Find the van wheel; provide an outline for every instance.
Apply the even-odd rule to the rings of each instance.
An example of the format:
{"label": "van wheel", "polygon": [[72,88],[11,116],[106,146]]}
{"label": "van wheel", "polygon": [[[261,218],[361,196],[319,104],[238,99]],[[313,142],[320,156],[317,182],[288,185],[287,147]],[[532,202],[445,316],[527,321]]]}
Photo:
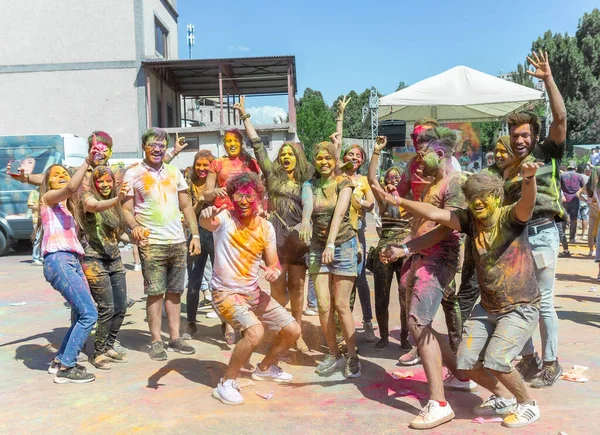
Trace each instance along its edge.
{"label": "van wheel", "polygon": [[4,255],[7,252],[8,248],[7,238],[2,230],[0,230],[0,256]]}

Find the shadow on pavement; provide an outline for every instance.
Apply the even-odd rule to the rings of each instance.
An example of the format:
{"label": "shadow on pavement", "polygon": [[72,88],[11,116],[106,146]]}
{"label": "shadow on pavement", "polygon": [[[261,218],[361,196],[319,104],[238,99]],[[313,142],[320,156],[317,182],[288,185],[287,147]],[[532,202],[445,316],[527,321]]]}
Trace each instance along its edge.
{"label": "shadow on pavement", "polygon": [[587,283],[594,284],[598,284],[598,280],[594,277],[575,274],[571,274],[557,273],[556,275],[556,279],[560,281],[570,281]]}
{"label": "shadow on pavement", "polygon": [[213,388],[215,388],[226,369],[227,365],[221,362],[213,361],[205,361],[192,358],[179,358],[170,361],[164,366],[157,371],[148,378],[148,383],[147,388],[157,389],[161,386],[167,385],[158,382],[170,372],[175,371],[189,380]]}
{"label": "shadow on pavement", "polygon": [[584,326],[589,326],[597,328],[600,328],[600,314],[596,313],[592,313],[576,311],[557,311],[557,315],[560,320],[569,320],[576,323],[580,324]]}

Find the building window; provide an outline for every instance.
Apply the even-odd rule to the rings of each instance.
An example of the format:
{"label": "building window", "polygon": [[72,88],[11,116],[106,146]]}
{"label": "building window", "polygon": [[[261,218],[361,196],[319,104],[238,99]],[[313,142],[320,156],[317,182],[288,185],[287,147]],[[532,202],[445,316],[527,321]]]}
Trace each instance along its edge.
{"label": "building window", "polygon": [[167,127],[173,127],[175,126],[174,113],[173,108],[171,105],[167,105]]}
{"label": "building window", "polygon": [[160,54],[164,58],[168,58],[168,31],[164,25],[155,17],[155,49],[156,53]]}
{"label": "building window", "polygon": [[156,126],[160,128],[164,127],[163,126],[163,113],[162,102],[161,100],[158,96],[156,101],[157,109],[156,111],[157,115],[157,119]]}

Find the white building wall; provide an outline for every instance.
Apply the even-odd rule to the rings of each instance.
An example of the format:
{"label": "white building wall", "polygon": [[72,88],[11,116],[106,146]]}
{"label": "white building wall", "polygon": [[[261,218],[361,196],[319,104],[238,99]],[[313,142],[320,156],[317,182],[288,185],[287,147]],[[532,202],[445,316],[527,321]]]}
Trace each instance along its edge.
{"label": "white building wall", "polygon": [[21,0],[17,1],[3,1],[0,17],[0,29],[2,29],[2,42],[0,46],[0,65],[22,65],[76,62],[119,61],[135,59],[134,9],[131,1],[115,0],[62,0],[58,1],[38,0]]}
{"label": "white building wall", "polygon": [[114,138],[114,152],[120,153],[138,151],[141,134],[138,127],[137,108],[137,91],[133,85],[138,71],[134,68],[121,69],[66,71],[8,74],[0,74],[0,114],[0,135],[9,135],[72,133],[86,138],[94,130],[105,130]]}
{"label": "white building wall", "polygon": [[156,16],[159,20],[168,31],[168,59],[178,59],[177,23],[173,18],[169,11],[165,7],[160,0],[144,0],[144,11],[144,36],[145,58],[161,58],[162,56],[155,51],[155,18]]}

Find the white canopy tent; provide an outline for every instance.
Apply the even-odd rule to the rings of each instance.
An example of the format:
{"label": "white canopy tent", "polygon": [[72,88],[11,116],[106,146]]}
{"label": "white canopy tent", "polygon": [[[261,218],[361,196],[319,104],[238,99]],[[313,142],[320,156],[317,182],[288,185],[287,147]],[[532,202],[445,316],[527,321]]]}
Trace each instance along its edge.
{"label": "white canopy tent", "polygon": [[451,122],[468,121],[477,122],[501,120],[509,114],[516,111],[523,110],[530,105],[544,101],[543,92],[507,81],[464,66],[457,66],[440,74],[430,77],[380,99],[379,120],[403,120],[411,122],[427,117],[432,117],[443,122]]}

